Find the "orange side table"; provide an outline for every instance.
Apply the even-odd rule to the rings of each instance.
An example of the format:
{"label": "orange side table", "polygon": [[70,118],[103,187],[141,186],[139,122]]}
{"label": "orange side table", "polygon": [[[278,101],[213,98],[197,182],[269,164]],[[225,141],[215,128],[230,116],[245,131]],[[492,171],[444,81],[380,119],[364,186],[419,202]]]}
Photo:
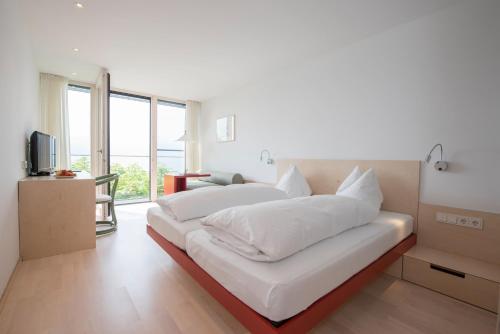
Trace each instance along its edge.
{"label": "orange side table", "polygon": [[164,174],[164,194],[166,195],[186,190],[187,184],[187,178],[209,177],[210,174],[187,173],[185,174]]}

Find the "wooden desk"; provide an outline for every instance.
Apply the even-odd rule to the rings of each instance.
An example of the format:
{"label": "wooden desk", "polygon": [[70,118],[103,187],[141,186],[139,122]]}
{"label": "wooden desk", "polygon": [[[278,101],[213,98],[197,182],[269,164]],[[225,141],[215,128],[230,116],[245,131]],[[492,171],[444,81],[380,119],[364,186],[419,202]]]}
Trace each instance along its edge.
{"label": "wooden desk", "polygon": [[166,195],[186,190],[187,184],[187,178],[209,177],[211,175],[209,174],[186,173],[188,174],[164,174],[164,194]]}
{"label": "wooden desk", "polygon": [[96,210],[95,197],[96,191],[95,179],[87,175],[80,175],[73,179],[57,179],[53,176],[35,177],[29,177],[19,181],[19,218],[20,240],[20,255],[22,260],[33,259],[81,250],[95,248],[96,244],[95,226]]}

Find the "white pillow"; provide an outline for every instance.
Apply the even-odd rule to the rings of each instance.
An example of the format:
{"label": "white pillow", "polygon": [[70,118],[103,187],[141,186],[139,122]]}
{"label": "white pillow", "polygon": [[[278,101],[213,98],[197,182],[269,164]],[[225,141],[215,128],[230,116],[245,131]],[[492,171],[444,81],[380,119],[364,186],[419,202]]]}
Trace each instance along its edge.
{"label": "white pillow", "polygon": [[347,188],[342,191],[336,193],[339,195],[349,197],[361,200],[366,202],[379,209],[383,201],[383,195],[380,188],[375,172],[370,168],[360,177],[352,184]]}
{"label": "white pillow", "polygon": [[337,195],[340,191],[341,192],[349,187],[357,180],[361,177],[363,173],[359,167],[360,166],[356,166],[337,189]]}
{"label": "white pillow", "polygon": [[283,191],[287,194],[289,198],[301,197],[310,196],[312,192],[305,178],[300,172],[296,166],[291,165],[288,169],[286,173],[281,177],[278,183],[275,187]]}

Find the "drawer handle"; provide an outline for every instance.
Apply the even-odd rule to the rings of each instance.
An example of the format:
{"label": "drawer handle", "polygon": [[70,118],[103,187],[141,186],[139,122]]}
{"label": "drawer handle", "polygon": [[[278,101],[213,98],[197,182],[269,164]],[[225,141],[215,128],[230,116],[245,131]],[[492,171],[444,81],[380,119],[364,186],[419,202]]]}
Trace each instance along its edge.
{"label": "drawer handle", "polygon": [[437,265],[433,264],[430,264],[430,268],[434,270],[442,272],[448,274],[458,277],[463,278],[465,278],[465,274],[461,272],[451,269]]}

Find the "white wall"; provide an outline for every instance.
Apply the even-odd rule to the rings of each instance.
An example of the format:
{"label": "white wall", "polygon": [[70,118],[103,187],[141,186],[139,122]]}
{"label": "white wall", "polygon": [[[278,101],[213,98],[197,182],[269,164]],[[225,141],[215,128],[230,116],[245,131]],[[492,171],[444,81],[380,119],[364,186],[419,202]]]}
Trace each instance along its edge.
{"label": "white wall", "polygon": [[[263,148],[270,149],[275,158],[380,159],[423,160],[431,147],[440,141],[445,147],[445,159],[451,162],[450,171],[438,174],[430,165],[424,165],[422,173],[421,200],[425,202],[500,213],[500,14],[499,1],[493,0],[458,1],[452,6],[331,53],[310,60],[250,84],[232,93],[206,101],[202,105],[201,119],[202,157],[203,168],[240,172],[247,178],[262,181],[275,182],[276,169],[258,162],[259,154]],[[231,143],[215,143],[215,123],[218,116],[236,114],[236,141]]]}
{"label": "white wall", "polygon": [[19,258],[18,208],[17,187],[17,181],[25,175],[21,162],[25,160],[25,147],[29,133],[38,126],[38,72],[34,64],[30,46],[26,35],[24,34],[20,16],[17,7],[17,1],[0,0],[0,43],[1,47],[0,64],[0,157],[1,165],[0,188],[0,294],[3,292],[10,276]]}

